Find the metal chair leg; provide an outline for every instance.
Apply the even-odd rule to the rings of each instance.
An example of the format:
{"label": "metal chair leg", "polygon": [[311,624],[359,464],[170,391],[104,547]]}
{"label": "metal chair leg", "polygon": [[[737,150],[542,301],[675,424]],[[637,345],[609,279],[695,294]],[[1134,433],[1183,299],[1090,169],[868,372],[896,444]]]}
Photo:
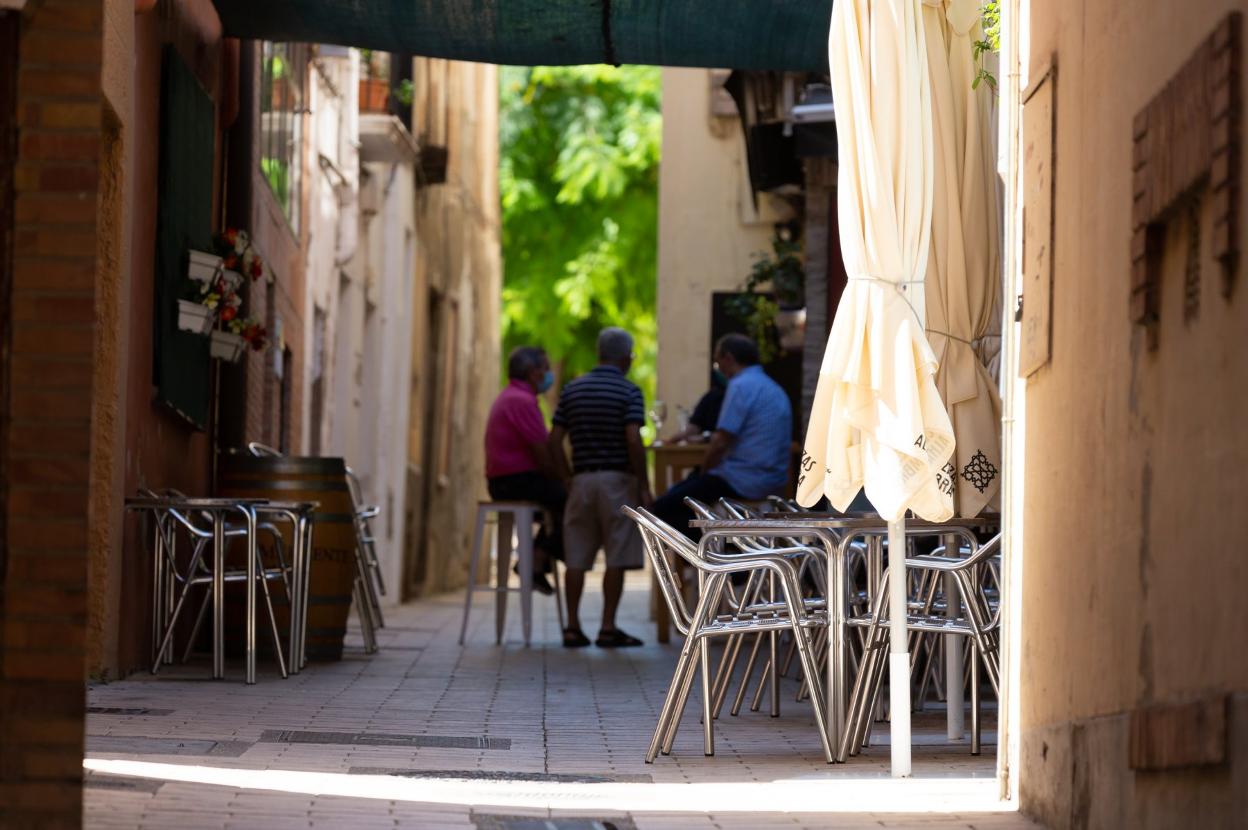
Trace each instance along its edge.
{"label": "metal chair leg", "polygon": [[971,754],[977,756],[981,754],[981,694],[979,686],[979,667],[980,655],[977,649],[972,648],[970,657],[971,671],[970,683],[971,687]]}
{"label": "metal chair leg", "polygon": [[[762,633],[758,633],[754,636],[754,641],[738,691],[729,714],[735,716],[739,715],[757,659],[763,639]],[[794,649],[796,644],[794,640]]]}
{"label": "metal chair leg", "polygon": [[501,645],[505,628],[508,595],[509,571],[513,546],[513,514],[499,512],[496,518],[496,592],[495,596],[496,614],[495,622],[496,632],[496,645]]}
{"label": "metal chair leg", "polygon": [[703,637],[699,643],[703,729],[704,755],[709,756],[714,756],[714,741],[710,676],[709,645],[707,638]]}
{"label": "metal chair leg", "polygon": [[478,507],[469,567],[468,583],[465,590],[465,601],[458,644],[463,646],[470,616],[473,594],[476,588],[478,569],[478,564],[484,541],[485,511],[482,507]]}
{"label": "metal chair leg", "polygon": [[517,533],[516,554],[520,585],[520,604],[523,642],[526,647],[531,645],[532,618],[532,594],[533,572],[533,513],[529,508],[517,509]]}

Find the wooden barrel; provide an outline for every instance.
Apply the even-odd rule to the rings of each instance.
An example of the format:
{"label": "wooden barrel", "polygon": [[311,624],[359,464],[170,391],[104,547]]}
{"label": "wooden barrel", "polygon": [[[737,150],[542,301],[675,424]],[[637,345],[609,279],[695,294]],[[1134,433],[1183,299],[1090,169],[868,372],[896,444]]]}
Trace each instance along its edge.
{"label": "wooden barrel", "polygon": [[[356,539],[353,504],[347,482],[345,461],[332,457],[255,457],[240,454],[221,456],[218,473],[218,491],[221,496],[264,498],[276,501],[306,501],[319,503],[314,514],[307,619],[306,649],[309,660],[341,660],[356,571]],[[270,582],[284,650],[287,645],[288,605],[280,582]],[[232,628],[243,623],[244,590],[227,590],[226,626]],[[257,646],[266,648],[271,639],[262,595],[257,595]],[[283,529],[286,550],[290,552],[292,541],[288,523],[273,522]],[[234,545],[233,557],[242,556],[241,545]],[[271,566],[275,560],[267,553],[264,561]],[[237,637],[227,635],[227,642],[233,641],[244,642]]]}

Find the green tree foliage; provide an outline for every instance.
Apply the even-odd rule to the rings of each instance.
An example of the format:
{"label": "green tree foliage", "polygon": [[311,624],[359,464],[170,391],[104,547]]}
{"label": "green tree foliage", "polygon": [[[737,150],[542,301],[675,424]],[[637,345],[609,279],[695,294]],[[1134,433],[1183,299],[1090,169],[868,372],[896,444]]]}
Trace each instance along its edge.
{"label": "green tree foliage", "polygon": [[504,267],[503,318],[505,351],[525,343],[546,347],[554,364],[562,364],[564,380],[589,370],[595,363],[595,341],[600,328],[615,324],[633,333],[637,346],[632,376],[651,400],[654,396],[656,351],[657,187],[661,143],[660,70],[654,67],[596,66],[503,68],[501,84],[500,184]]}

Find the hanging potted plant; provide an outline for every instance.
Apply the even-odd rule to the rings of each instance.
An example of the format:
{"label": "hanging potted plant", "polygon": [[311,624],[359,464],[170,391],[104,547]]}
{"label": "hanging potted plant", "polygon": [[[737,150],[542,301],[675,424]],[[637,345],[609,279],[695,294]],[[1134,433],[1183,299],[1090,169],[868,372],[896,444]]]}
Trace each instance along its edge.
{"label": "hanging potted plant", "polygon": [[[772,243],[772,254],[758,253],[740,294],[730,302],[729,312],[743,323],[748,333],[758,344],[762,361],[767,364],[782,352],[801,348],[804,340],[806,312],[804,290],[804,268],[800,257],[801,247],[797,242],[777,234]],[[769,289],[769,294],[759,293],[761,289]]]}
{"label": "hanging potted plant", "polygon": [[267,345],[267,332],[264,326],[250,318],[243,318],[235,316],[226,323],[225,328],[212,331],[211,356],[232,363],[237,363],[248,346],[254,351],[262,351]]}
{"label": "hanging potted plant", "polygon": [[217,316],[217,307],[223,295],[224,283],[219,277],[215,282],[201,283],[189,280],[182,296],[178,301],[178,329],[194,334],[206,335],[213,329]]}
{"label": "hanging potted plant", "polygon": [[211,357],[231,362],[237,362],[242,353],[244,341],[237,329],[240,328],[239,310],[241,306],[241,299],[237,293],[227,288],[224,283],[220,286],[224,292],[217,306],[218,317],[224,327],[215,329],[211,332],[210,353]]}
{"label": "hanging potted plant", "polygon": [[214,330],[215,323],[230,324],[239,317],[242,303],[239,291],[247,278],[254,282],[263,278],[271,282],[272,276],[263,260],[255,250],[247,233],[238,229],[228,229],[214,237],[214,254],[192,250],[182,297],[178,301],[178,329],[201,335],[213,333],[212,355],[237,361],[237,356],[228,358],[235,346],[230,338],[238,332]]}
{"label": "hanging potted plant", "polygon": [[228,229],[215,237],[214,242],[216,250],[221,260],[221,268],[230,290],[236,290],[243,284],[245,276],[253,281],[268,277],[267,267],[256,251],[246,231],[239,229]]}
{"label": "hanging potted plant", "polygon": [[188,262],[187,275],[190,280],[206,285],[216,279],[223,267],[222,257],[212,253],[194,250],[189,250],[188,255]]}

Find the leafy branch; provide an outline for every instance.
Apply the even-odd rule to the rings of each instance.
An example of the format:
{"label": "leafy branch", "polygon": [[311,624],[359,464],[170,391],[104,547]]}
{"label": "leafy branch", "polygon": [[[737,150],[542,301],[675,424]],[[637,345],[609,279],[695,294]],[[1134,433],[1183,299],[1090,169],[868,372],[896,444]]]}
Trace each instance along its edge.
{"label": "leafy branch", "polygon": [[981,8],[982,21],[981,19],[982,38],[976,39],[972,45],[976,69],[976,74],[971,87],[977,90],[981,82],[986,83],[994,93],[997,89],[997,79],[984,65],[984,55],[991,53],[998,53],[1000,49],[1000,32],[1001,20],[999,0],[988,0]]}

